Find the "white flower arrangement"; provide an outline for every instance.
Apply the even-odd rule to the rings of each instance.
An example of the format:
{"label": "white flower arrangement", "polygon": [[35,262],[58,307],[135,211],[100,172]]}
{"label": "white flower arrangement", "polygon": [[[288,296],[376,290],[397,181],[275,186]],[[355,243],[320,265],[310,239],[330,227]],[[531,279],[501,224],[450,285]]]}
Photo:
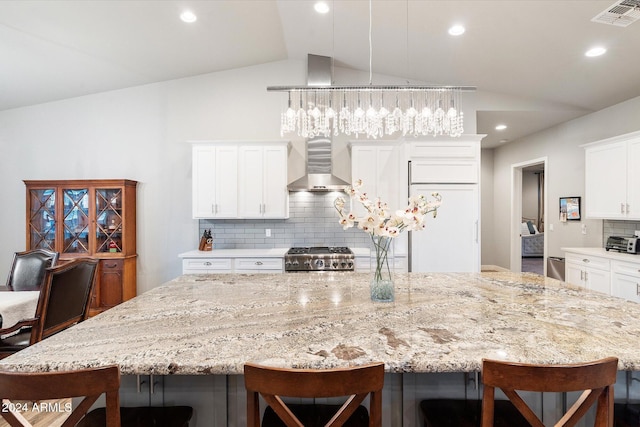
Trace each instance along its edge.
{"label": "white flower arrangement", "polygon": [[397,210],[392,214],[387,204],[378,197],[373,202],[368,198],[367,194],[360,191],[363,183],[360,179],[355,181],[352,185],[345,188],[345,192],[350,196],[351,200],[358,200],[366,210],[365,216],[358,217],[352,212],[345,212],[346,200],[342,197],[335,198],[334,205],[340,216],[339,222],[345,230],[355,226],[373,236],[388,237],[392,238],[396,237],[403,231],[418,231],[425,228],[425,218],[428,213],[433,213],[433,217],[436,217],[438,208],[441,204],[441,196],[437,193],[432,193],[433,200],[428,202],[423,195],[411,196],[408,205],[404,210]]}
{"label": "white flower arrangement", "polygon": [[344,188],[351,200],[358,200],[367,210],[363,217],[357,217],[352,211],[347,213],[345,209],[346,200],[342,197],[335,198],[334,205],[340,216],[339,222],[345,230],[356,226],[370,235],[374,246],[376,264],[374,268],[374,274],[371,283],[371,298],[375,301],[389,302],[394,300],[394,289],[391,277],[391,270],[388,263],[388,252],[392,239],[398,236],[403,230],[414,231],[425,229],[425,218],[428,213],[432,213],[434,218],[441,203],[441,196],[437,193],[431,193],[434,200],[428,201],[421,195],[410,197],[408,205],[404,210],[397,210],[392,214],[387,204],[377,197],[373,202],[360,190],[363,184],[361,179]]}

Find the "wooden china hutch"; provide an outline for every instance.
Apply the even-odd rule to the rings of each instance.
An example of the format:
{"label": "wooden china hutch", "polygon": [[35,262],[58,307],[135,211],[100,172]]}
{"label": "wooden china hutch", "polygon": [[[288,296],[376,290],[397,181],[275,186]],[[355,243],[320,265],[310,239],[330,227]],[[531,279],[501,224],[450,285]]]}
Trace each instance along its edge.
{"label": "wooden china hutch", "polygon": [[25,180],[27,199],[26,214],[26,235],[27,249],[45,249],[59,252],[61,261],[68,260],[79,257],[88,257],[99,259],[99,263],[95,289],[91,305],[92,316],[134,297],[136,293],[136,181],[119,179],[107,180]]}

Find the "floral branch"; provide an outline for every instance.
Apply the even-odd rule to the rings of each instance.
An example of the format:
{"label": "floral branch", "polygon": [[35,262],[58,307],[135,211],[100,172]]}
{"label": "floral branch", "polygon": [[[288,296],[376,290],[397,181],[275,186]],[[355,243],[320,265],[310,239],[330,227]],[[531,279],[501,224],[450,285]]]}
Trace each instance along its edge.
{"label": "floral branch", "polygon": [[427,201],[425,197],[421,195],[409,197],[408,206],[403,210],[397,210],[391,214],[387,203],[378,198],[373,201],[368,198],[367,194],[360,191],[363,183],[360,179],[344,189],[351,199],[360,202],[366,210],[364,216],[358,217],[352,212],[345,212],[346,200],[342,197],[335,198],[334,205],[340,217],[339,222],[345,230],[355,226],[373,236],[390,237],[396,237],[403,231],[418,231],[425,228],[425,216],[431,212],[435,218],[442,199],[438,193],[432,193],[433,200]]}

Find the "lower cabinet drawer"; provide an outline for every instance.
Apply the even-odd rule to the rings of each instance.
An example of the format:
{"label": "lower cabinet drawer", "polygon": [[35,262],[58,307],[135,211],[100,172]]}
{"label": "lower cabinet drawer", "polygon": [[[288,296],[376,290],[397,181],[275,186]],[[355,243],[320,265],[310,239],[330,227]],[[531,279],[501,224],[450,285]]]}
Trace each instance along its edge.
{"label": "lower cabinet drawer", "polygon": [[632,263],[621,261],[612,261],[612,272],[639,277],[640,277],[640,263],[636,264],[637,263]]}
{"label": "lower cabinet drawer", "polygon": [[196,271],[200,270],[203,274],[210,271],[218,271],[223,272],[226,270],[231,273],[232,269],[232,258],[188,258],[183,260],[183,272],[190,271]]}
{"label": "lower cabinet drawer", "polygon": [[283,271],[283,258],[237,258],[235,261],[235,271],[239,272],[244,271],[265,271],[274,272]]}
{"label": "lower cabinet drawer", "polygon": [[574,254],[567,253],[566,258],[566,263],[572,263],[577,265],[581,265],[585,267],[593,268],[598,269],[610,271],[610,260],[605,258],[596,257],[588,255]]}

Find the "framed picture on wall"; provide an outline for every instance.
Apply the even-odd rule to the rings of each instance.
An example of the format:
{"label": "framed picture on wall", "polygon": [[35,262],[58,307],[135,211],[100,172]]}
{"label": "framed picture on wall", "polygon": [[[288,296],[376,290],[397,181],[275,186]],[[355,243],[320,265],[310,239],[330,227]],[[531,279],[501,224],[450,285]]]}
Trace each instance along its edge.
{"label": "framed picture on wall", "polygon": [[580,204],[581,205],[581,197],[560,197],[560,221],[565,222],[571,220],[581,220]]}

